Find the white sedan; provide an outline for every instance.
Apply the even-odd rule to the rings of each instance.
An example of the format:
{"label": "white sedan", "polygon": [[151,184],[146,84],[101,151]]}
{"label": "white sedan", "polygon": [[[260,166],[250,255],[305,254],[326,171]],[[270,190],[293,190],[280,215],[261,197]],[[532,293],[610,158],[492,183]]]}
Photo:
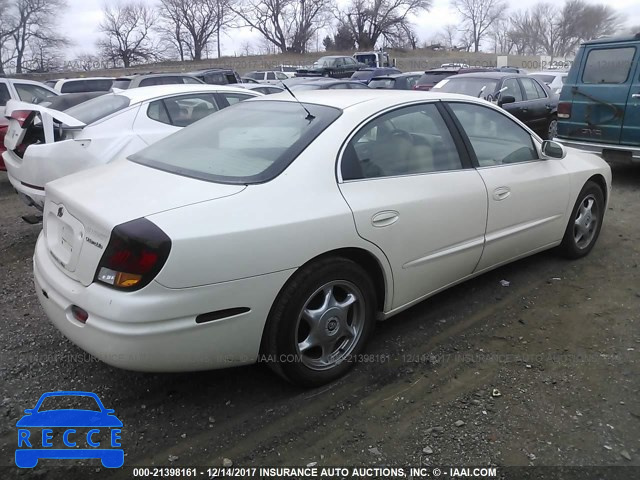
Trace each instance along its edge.
{"label": "white sedan", "polygon": [[512,261],[557,246],[569,258],[583,257],[593,248],[601,228],[611,186],[610,167],[598,157],[541,140],[514,117],[481,99],[451,94],[359,90],[346,92],[300,91],[299,102],[286,93],[245,101],[195,124],[122,161],[48,183],[43,230],[35,249],[34,272],[37,295],[49,318],[72,342],[111,365],[141,371],[185,371],[266,362],[285,378],[301,385],[319,385],[342,376],[362,351],[377,320],[385,320],[445,288]]}
{"label": "white sedan", "polygon": [[204,85],[169,85],[145,87],[102,95],[60,112],[37,105],[14,101],[8,102],[5,115],[9,118],[9,127],[4,141],[7,150],[3,155],[9,180],[24,202],[41,210],[44,205],[44,186],[48,182],[72,173],[121,159],[212,113],[244,99],[252,98],[262,94],[235,87]]}

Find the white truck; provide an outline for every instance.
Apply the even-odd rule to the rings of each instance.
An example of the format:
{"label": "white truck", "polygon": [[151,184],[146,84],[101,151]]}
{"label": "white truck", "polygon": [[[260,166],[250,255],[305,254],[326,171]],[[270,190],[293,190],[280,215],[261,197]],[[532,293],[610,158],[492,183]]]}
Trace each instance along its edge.
{"label": "white truck", "polygon": [[369,67],[381,68],[382,67],[396,67],[396,60],[390,58],[388,53],[381,50],[377,51],[358,52],[353,55],[353,58],[357,61],[366,65]]}

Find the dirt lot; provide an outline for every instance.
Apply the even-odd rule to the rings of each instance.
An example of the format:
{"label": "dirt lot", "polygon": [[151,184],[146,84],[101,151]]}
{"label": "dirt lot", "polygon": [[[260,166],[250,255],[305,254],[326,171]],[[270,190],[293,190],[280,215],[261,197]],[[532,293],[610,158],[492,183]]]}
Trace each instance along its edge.
{"label": "dirt lot", "polygon": [[[614,193],[597,246],[587,258],[570,263],[549,252],[507,266],[445,292],[380,325],[367,351],[371,355],[345,378],[328,387],[304,391],[284,383],[260,366],[190,374],[139,374],[115,369],[86,356],[50,325],[37,302],[31,279],[31,255],[40,227],[24,224],[18,216],[31,212],[14,195],[4,173],[0,173],[0,449],[2,477],[52,477],[61,470],[44,460],[31,472],[11,468],[16,441],[15,421],[47,390],[82,390],[96,392],[123,422],[124,465],[221,465],[225,457],[240,466],[281,465],[449,465],[597,465],[640,466],[640,206],[640,168],[614,167]],[[95,466],[85,478],[109,478],[123,474]],[[620,470],[617,478],[639,478],[639,470]],[[62,476],[74,479],[73,469]]]}

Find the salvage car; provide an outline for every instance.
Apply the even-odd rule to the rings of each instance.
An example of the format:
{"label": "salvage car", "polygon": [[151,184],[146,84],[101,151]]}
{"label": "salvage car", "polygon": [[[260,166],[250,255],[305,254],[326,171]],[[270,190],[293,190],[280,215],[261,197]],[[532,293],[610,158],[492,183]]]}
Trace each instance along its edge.
{"label": "salvage car", "polygon": [[119,162],[47,183],[43,230],[35,247],[34,274],[37,296],[51,322],[71,341],[106,363],[122,368],[144,371],[190,371],[264,362],[289,381],[306,386],[320,385],[343,376],[361,354],[377,320],[385,320],[444,289],[512,261],[555,247],[570,259],[586,256],[597,242],[611,188],[611,169],[602,159],[539,138],[522,123],[498,107],[483,100],[459,95],[364,89],[357,91],[299,91],[295,97],[282,95],[248,100],[204,119]]}
{"label": "salvage car", "polygon": [[44,204],[45,184],[50,181],[72,173],[123,158],[188,125],[232,104],[262,94],[240,88],[199,84],[201,85],[168,85],[136,88],[102,95],[60,112],[36,105],[12,101],[8,103],[6,113],[9,117],[9,128],[4,141],[6,150],[3,154],[9,180],[24,202],[41,210]]}
{"label": "salvage car", "polygon": [[552,139],[556,136],[557,122],[558,96],[552,93],[544,83],[530,76],[509,73],[495,72],[484,72],[482,73],[470,73],[457,75],[443,80],[433,87],[433,91],[456,93],[480,97],[493,101],[523,122],[543,138]]}

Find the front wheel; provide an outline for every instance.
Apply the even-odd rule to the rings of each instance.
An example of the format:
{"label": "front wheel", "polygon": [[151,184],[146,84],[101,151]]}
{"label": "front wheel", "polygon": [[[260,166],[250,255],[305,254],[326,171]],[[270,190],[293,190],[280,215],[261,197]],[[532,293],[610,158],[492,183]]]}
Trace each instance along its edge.
{"label": "front wheel", "polygon": [[374,327],[375,303],[375,290],[372,281],[363,269],[353,261],[342,258],[328,258],[304,267],[289,281],[277,298],[268,321],[263,342],[263,353],[267,354],[269,365],[284,378],[296,384],[313,387],[330,382],[344,375],[353,365],[353,358],[361,352]]}
{"label": "front wheel", "polygon": [[602,224],[604,213],[604,196],[601,188],[596,183],[589,181],[585,185],[578,196],[565,232],[560,248],[561,253],[568,258],[574,259],[582,257],[588,254],[595,244],[599,235]]}

